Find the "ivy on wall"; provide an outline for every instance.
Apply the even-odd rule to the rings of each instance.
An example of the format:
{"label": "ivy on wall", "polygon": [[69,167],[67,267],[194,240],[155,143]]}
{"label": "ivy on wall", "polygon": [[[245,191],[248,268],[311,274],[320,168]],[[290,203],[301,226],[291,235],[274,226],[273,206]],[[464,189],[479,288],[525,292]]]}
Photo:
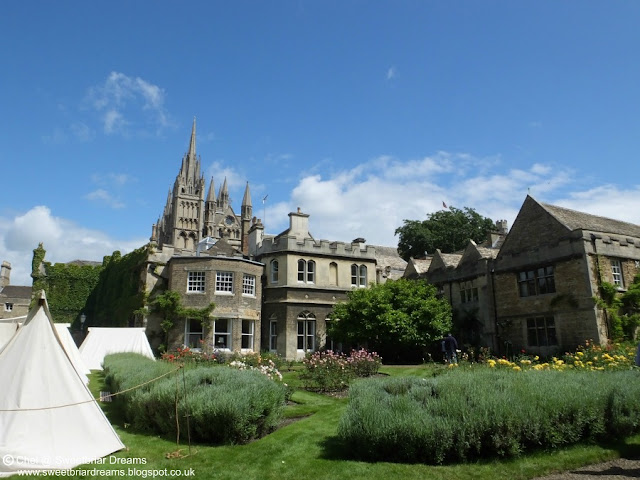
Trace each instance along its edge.
{"label": "ivy on wall", "polygon": [[50,310],[55,322],[72,323],[78,319],[85,306],[85,302],[97,285],[100,274],[103,269],[103,265],[52,264],[44,260],[46,252],[41,242],[34,252],[32,267],[33,289],[34,294],[41,290],[45,291]]}
{"label": "ivy on wall", "polygon": [[97,284],[86,300],[85,311],[87,318],[87,324],[91,326],[106,326],[113,327],[134,326],[144,305],[146,299],[144,284],[144,279],[149,251],[149,245],[145,245],[124,256],[117,251],[110,256],[104,257],[102,270]]}
{"label": "ivy on wall", "polygon": [[85,313],[87,320],[86,326],[107,326],[112,327],[133,325],[145,302],[145,296],[143,284],[143,276],[150,247],[146,245],[124,256],[118,250],[110,256],[105,256],[101,265],[52,264],[44,260],[46,252],[41,242],[33,252],[32,268],[33,292],[45,290],[51,313],[56,322],[74,323],[78,328],[80,314]]}

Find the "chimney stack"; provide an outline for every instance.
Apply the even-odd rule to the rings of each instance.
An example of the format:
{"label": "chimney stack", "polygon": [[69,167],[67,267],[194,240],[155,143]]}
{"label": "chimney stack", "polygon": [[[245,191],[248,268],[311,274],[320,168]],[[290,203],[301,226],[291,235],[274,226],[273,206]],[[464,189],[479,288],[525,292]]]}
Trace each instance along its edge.
{"label": "chimney stack", "polygon": [[3,261],[1,266],[0,269],[0,288],[6,287],[6,286],[10,285],[10,281],[11,265],[8,261]]}

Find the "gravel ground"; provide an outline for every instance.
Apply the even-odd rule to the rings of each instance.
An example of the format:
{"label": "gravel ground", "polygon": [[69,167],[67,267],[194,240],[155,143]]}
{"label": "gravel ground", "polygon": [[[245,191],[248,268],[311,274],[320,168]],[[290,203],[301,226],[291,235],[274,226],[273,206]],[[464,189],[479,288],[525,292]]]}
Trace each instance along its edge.
{"label": "gravel ground", "polygon": [[628,459],[622,458],[607,462],[588,466],[561,473],[558,473],[542,477],[537,477],[531,480],[619,480],[636,479],[640,478],[640,460],[636,459]]}

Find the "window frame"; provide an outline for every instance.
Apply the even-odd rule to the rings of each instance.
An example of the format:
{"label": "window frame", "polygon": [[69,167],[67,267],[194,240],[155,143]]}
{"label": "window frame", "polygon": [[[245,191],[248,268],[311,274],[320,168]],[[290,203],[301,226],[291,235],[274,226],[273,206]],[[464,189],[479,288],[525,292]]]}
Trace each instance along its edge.
{"label": "window frame", "polygon": [[4,304],[4,308],[6,312],[12,312],[13,310],[14,304],[11,302],[7,302]]}
{"label": "window frame", "polygon": [[625,288],[624,281],[622,266],[622,262],[617,258],[610,258],[610,262],[612,275],[612,282],[614,286],[621,289]]}
{"label": "window frame", "polygon": [[255,297],[256,295],[256,277],[257,276],[245,273],[243,275],[243,280],[242,293],[244,296],[248,296]]}
{"label": "window frame", "polygon": [[552,265],[545,265],[527,270],[523,270],[518,272],[516,277],[517,281],[519,297],[522,298],[556,293],[555,282],[555,267]]}
{"label": "window frame", "polygon": [[[228,351],[232,350],[232,339],[233,323],[232,319],[228,318],[219,318],[214,320],[213,331],[213,335],[214,349]],[[225,321],[225,330],[219,330],[220,324]],[[222,344],[219,342],[220,338],[224,339],[223,346],[218,346]]]}
{"label": "window frame", "polygon": [[297,350],[300,352],[316,352],[316,330],[317,324],[315,315],[309,312],[303,312],[297,316]]}
{"label": "window frame", "polygon": [[206,271],[189,271],[187,278],[187,293],[205,293],[206,289]]}
{"label": "window frame", "polygon": [[279,281],[279,263],[277,259],[273,259],[270,263],[270,279],[272,284],[277,284]]}
{"label": "window frame", "polygon": [[277,319],[270,319],[269,328],[269,350],[273,352],[277,351],[277,339],[278,335],[277,328]]}
{"label": "window frame", "polygon": [[[527,346],[532,347],[544,347],[557,346],[558,344],[557,334],[554,317],[550,315],[529,317],[526,319],[527,337]],[[531,341],[535,334],[535,343]]]}
{"label": "window frame", "polygon": [[315,271],[316,263],[314,260],[310,260],[298,259],[297,264],[297,283],[315,284]]}
{"label": "window frame", "polygon": [[368,271],[367,266],[363,264],[359,265],[354,263],[355,264],[351,264],[351,287],[362,288],[367,287],[368,279]]}
{"label": "window frame", "polygon": [[310,284],[314,284],[315,282],[315,270],[316,262],[312,260],[308,260],[306,264],[306,278],[305,276],[306,283]]}
{"label": "window frame", "polygon": [[[191,318],[186,318],[185,323],[184,346],[189,348],[191,350],[197,351],[201,351],[201,346],[204,341],[204,327],[201,321],[197,319]],[[192,337],[197,337],[195,336],[200,336],[196,340],[192,340]],[[197,346],[191,346],[195,344]],[[197,328],[192,328],[195,326]]]}
{"label": "window frame", "polygon": [[[255,351],[255,320],[242,319],[241,324],[241,351]],[[250,332],[245,332],[245,326],[250,326]],[[249,346],[245,346],[245,340],[247,340]]]}
{"label": "window frame", "polygon": [[479,299],[479,294],[478,287],[475,286],[474,281],[469,281],[465,282],[460,282],[460,295],[461,303],[468,303],[477,302]]}
{"label": "window frame", "polygon": [[216,271],[216,276],[215,293],[218,294],[229,295],[233,295],[234,281],[234,272],[230,271]]}

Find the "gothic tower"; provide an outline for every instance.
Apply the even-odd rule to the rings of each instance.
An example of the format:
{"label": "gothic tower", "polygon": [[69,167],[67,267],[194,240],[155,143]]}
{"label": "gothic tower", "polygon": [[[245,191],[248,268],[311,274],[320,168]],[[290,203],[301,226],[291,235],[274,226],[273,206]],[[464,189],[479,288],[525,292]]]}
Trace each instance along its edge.
{"label": "gothic tower", "polygon": [[196,154],[196,121],[194,117],[188,153],[183,156],[181,168],[175,180],[173,188],[169,193],[162,218],[153,229],[156,239],[160,247],[165,244],[172,245],[177,248],[189,250],[194,250],[200,240],[203,227],[205,181],[200,172],[201,166],[200,159]]}
{"label": "gothic tower", "polygon": [[196,123],[194,118],[189,148],[182,160],[181,168],[174,183],[173,189],[169,191],[163,214],[152,227],[151,242],[155,242],[161,249],[163,245],[170,245],[178,249],[195,251],[198,243],[204,238],[224,239],[231,245],[248,254],[248,233],[251,222],[252,209],[248,181],[245,190],[240,215],[236,215],[231,205],[226,177],[216,199],[213,177],[211,180],[205,201],[205,181],[200,172],[201,168],[200,157],[196,156]]}

